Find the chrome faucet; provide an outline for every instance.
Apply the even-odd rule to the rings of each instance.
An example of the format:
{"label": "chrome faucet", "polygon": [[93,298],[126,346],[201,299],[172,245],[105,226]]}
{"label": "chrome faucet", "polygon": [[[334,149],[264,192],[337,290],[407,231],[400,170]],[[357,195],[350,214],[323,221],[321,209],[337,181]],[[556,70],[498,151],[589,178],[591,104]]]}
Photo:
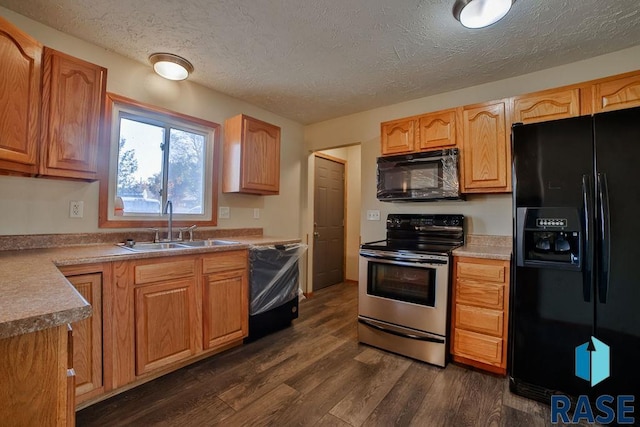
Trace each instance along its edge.
{"label": "chrome faucet", "polygon": [[167,237],[166,241],[172,241],[172,233],[173,209],[172,202],[168,199],[164,208],[163,214],[167,214],[167,212],[169,216],[168,219],[168,226]]}

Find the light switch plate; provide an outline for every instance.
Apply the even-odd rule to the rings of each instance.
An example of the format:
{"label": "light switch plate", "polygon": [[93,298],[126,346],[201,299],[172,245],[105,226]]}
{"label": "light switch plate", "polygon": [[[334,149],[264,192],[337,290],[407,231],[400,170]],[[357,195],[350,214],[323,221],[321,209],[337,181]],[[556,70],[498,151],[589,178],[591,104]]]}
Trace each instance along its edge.
{"label": "light switch plate", "polygon": [[372,221],[380,221],[380,211],[378,210],[367,210],[367,220]]}
{"label": "light switch plate", "polygon": [[255,219],[259,219],[260,217],[260,209],[258,208],[254,208],[253,211],[253,218]]}
{"label": "light switch plate", "polygon": [[223,219],[227,219],[230,218],[230,208],[228,207],[219,207],[219,218]]}

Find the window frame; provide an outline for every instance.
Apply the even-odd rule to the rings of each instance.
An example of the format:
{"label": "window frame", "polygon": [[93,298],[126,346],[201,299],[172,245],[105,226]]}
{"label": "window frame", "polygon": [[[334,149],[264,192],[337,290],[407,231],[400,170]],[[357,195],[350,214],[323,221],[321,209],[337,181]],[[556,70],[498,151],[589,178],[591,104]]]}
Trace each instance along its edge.
{"label": "window frame", "polygon": [[[165,227],[167,223],[167,216],[119,216],[109,215],[109,208],[113,209],[113,200],[110,204],[110,197],[115,199],[115,177],[113,170],[117,171],[117,166],[111,165],[112,155],[112,133],[114,128],[120,128],[114,126],[113,120],[119,120],[119,117],[113,117],[114,108],[121,108],[133,113],[137,112],[143,115],[151,115],[171,123],[182,123],[185,127],[208,128],[213,133],[212,142],[212,158],[205,159],[205,177],[209,176],[207,165],[211,165],[210,182],[211,218],[202,220],[200,215],[198,219],[183,218],[181,214],[174,214],[173,226],[182,227],[194,225],[203,226],[217,226],[219,172],[220,166],[220,136],[221,128],[219,124],[144,103],[112,93],[107,93],[102,125],[99,164],[99,207],[98,224],[99,228],[129,228],[152,227]],[[113,198],[109,195],[113,190]]]}

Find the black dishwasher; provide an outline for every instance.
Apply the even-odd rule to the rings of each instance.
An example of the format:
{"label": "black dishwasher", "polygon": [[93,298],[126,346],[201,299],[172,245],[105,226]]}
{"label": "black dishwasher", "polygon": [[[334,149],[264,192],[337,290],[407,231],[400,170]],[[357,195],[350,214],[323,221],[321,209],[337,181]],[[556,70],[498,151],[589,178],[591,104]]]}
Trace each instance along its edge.
{"label": "black dishwasher", "polygon": [[298,261],[307,248],[306,244],[295,244],[268,246],[256,246],[251,248],[249,252],[250,271],[249,280],[249,336],[243,341],[250,342],[291,325],[292,320],[298,318],[299,267],[298,269]]}

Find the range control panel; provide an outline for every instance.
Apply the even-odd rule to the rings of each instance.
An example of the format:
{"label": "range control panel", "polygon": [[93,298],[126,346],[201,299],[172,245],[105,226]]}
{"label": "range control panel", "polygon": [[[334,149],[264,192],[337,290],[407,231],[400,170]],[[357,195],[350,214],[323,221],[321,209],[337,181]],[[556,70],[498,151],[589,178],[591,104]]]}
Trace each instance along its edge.
{"label": "range control panel", "polygon": [[446,214],[389,214],[387,218],[387,229],[404,230],[421,230],[425,228],[436,227],[463,227],[464,215]]}
{"label": "range control panel", "polygon": [[568,222],[566,218],[537,218],[536,221],[536,226],[539,227],[543,228],[550,227],[567,227]]}

